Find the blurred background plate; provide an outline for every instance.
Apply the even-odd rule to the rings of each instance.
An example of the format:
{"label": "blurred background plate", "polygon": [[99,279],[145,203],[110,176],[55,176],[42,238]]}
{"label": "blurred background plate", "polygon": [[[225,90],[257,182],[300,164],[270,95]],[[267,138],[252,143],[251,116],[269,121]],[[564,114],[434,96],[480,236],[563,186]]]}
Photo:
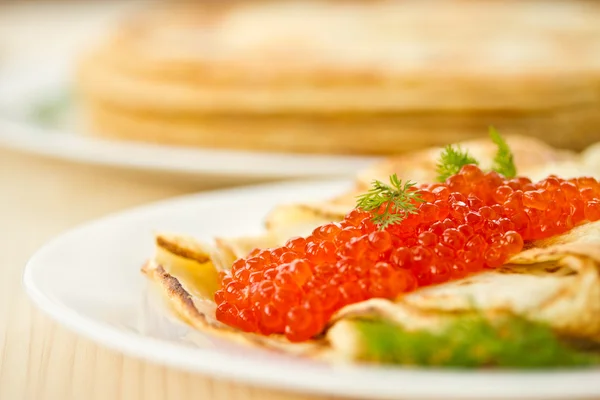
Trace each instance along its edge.
{"label": "blurred background plate", "polygon": [[288,178],[353,176],[380,156],[388,156],[485,136],[491,124],[503,134],[518,134],[540,138],[552,146],[580,151],[600,140],[600,52],[600,11],[596,2],[442,1],[434,3],[414,1],[257,1],[155,2],[129,0],[122,2],[60,2],[36,7],[33,16],[28,3],[0,8],[0,145],[81,162],[191,174],[198,178],[226,177],[239,183]]}
{"label": "blurred background plate", "polygon": [[37,65],[26,67],[19,66],[6,69],[0,73],[0,145],[28,152],[80,162],[158,171],[256,180],[313,177],[351,176],[374,161],[373,157],[350,156],[286,154],[189,148],[105,139],[84,134],[75,117],[76,113],[69,92],[70,60],[57,55],[55,60],[46,60],[42,69]]}

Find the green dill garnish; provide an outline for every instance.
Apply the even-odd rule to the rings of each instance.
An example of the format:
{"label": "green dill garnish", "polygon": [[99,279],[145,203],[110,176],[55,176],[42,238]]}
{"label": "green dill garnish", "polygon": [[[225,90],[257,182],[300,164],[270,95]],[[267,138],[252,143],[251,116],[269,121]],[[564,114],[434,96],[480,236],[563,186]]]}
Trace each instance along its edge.
{"label": "green dill garnish", "polygon": [[514,178],[516,175],[516,168],[514,162],[512,151],[506,142],[496,130],[494,127],[489,127],[489,133],[491,140],[498,146],[494,161],[493,170],[507,178]]}
{"label": "green dill garnish", "polygon": [[[403,183],[394,173],[390,178],[390,186],[378,180],[372,181],[372,188],[366,193],[357,197],[357,208],[374,213],[372,221],[378,225],[380,229],[384,229],[390,225],[396,224],[403,220],[409,214],[417,213],[416,203],[424,201],[412,189],[416,184],[409,181]],[[458,173],[463,166],[471,164],[479,165],[478,160],[471,156],[467,150],[461,149],[460,145],[448,145],[444,149],[436,166],[438,177],[438,181],[443,182],[449,177]],[[494,162],[493,170],[503,175],[507,178],[512,178],[517,174],[513,159],[513,155],[508,145],[492,126],[490,130],[490,138],[498,147]]]}
{"label": "green dill garnish", "polygon": [[[444,182],[449,177],[458,173],[464,165],[472,164],[479,165],[479,162],[473,157],[469,155],[468,151],[461,149],[459,145],[449,145],[444,148],[440,156],[437,166],[438,182]],[[516,167],[514,163],[514,158],[509,146],[499,133],[493,127],[489,127],[489,132],[490,138],[497,147],[497,151],[494,158],[492,170],[502,175],[507,178],[514,178],[516,175]]]}
{"label": "green dill garnish", "polygon": [[457,318],[440,331],[408,331],[392,323],[380,320],[352,320],[356,338],[351,347],[345,349],[351,357],[364,361],[394,364],[469,368],[484,367],[511,368],[543,368],[596,365],[600,363],[600,354],[596,352],[583,352],[570,345],[552,331],[550,327],[542,323],[532,322],[516,316],[505,316],[493,322],[479,315]]}
{"label": "green dill garnish", "polygon": [[464,150],[464,152],[459,146],[447,145],[444,149],[436,166],[437,167],[438,181],[443,182],[449,177],[458,173],[464,165],[473,164],[479,165],[479,163],[476,159],[469,155],[468,151]]}
{"label": "green dill garnish", "polygon": [[366,193],[357,197],[357,208],[365,211],[374,213],[372,221],[379,225],[380,229],[384,229],[389,226],[400,222],[409,214],[413,214],[417,212],[417,208],[416,203],[423,201],[417,193],[412,189],[415,185],[415,183],[408,181],[404,183],[398,178],[396,174],[390,175],[390,185],[384,183],[378,180],[372,181],[372,188]]}

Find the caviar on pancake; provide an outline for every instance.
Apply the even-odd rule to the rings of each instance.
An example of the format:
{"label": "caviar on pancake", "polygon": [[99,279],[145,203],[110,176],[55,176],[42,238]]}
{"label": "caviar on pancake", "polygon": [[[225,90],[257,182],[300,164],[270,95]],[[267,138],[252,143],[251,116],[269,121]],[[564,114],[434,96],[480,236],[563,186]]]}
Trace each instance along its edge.
{"label": "caviar on pancake", "polygon": [[393,298],[421,287],[445,282],[484,270],[501,266],[513,255],[521,251],[525,242],[549,237],[565,232],[581,222],[600,220],[600,185],[595,179],[587,177],[567,180],[552,176],[536,183],[524,177],[508,179],[493,171],[484,173],[476,164],[463,165],[458,173],[447,178],[445,182],[408,187],[414,212],[394,211],[403,214],[397,223],[386,225],[372,222],[379,212],[354,209],[339,223],[331,223],[318,227],[309,236],[290,239],[285,245],[274,249],[258,250],[235,262],[230,271],[221,276],[221,289],[216,292],[217,318],[222,322],[248,332],[264,334],[282,333],[291,341],[307,340],[321,332],[334,312],[347,305],[372,298]]}
{"label": "caviar on pancake", "polygon": [[306,238],[293,238],[279,248],[253,251],[247,257],[237,260],[230,271],[221,275],[221,289],[214,294],[217,307],[216,316],[222,322],[248,332],[264,334],[284,334],[291,341],[303,341],[321,333],[332,315],[344,306],[372,298],[393,298],[421,287],[442,283],[503,265],[511,256],[521,251],[525,242],[549,237],[566,232],[579,223],[600,220],[600,185],[595,179],[586,177],[567,180],[552,176],[536,183],[525,177],[517,177],[512,153],[506,141],[491,127],[490,137],[497,147],[493,170],[483,171],[476,160],[458,146],[447,146],[441,154],[437,169],[439,183],[417,185],[409,182],[402,183],[395,174],[390,177],[390,185],[374,180],[372,189],[358,198],[357,206],[339,223],[331,223],[318,227]]}

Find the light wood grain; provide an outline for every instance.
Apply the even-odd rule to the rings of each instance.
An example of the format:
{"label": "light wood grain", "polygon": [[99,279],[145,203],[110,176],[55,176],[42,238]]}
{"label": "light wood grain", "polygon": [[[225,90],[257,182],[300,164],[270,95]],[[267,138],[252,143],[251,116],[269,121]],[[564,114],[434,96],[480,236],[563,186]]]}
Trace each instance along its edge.
{"label": "light wood grain", "polygon": [[195,181],[103,168],[77,165],[0,150],[0,266],[2,273],[0,280],[0,399],[14,400],[25,399],[96,399],[157,400],[171,399],[234,400],[305,399],[313,397],[261,389],[191,374],[140,361],[108,350],[74,334],[50,320],[32,307],[23,290],[21,283],[23,268],[27,260],[38,247],[57,234],[78,224],[125,208],[206,188]]}

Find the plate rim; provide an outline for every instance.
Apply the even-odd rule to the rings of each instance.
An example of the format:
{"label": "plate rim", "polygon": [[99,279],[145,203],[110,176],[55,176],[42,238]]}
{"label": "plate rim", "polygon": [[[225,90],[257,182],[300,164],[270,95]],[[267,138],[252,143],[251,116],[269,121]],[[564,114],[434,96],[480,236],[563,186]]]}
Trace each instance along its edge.
{"label": "plate rim", "polygon": [[[136,358],[168,366],[176,369],[268,388],[324,395],[339,395],[356,398],[391,399],[400,396],[414,398],[429,398],[441,395],[440,390],[431,390],[436,385],[453,392],[442,394],[448,399],[499,398],[514,398],[531,399],[543,397],[547,399],[572,398],[587,398],[600,395],[600,368],[573,370],[525,371],[477,371],[446,369],[419,369],[337,365],[326,367],[328,372],[336,378],[336,385],[332,386],[319,377],[319,368],[313,371],[314,365],[309,368],[302,368],[303,361],[284,356],[286,363],[282,366],[273,361],[263,362],[260,368],[253,368],[253,359],[230,355],[213,349],[199,348],[193,349],[164,340],[118,329],[91,317],[83,315],[47,295],[36,285],[35,270],[42,264],[45,253],[53,248],[69,242],[71,238],[89,231],[93,232],[98,226],[111,225],[122,219],[156,212],[183,204],[215,201],[220,197],[233,195],[242,196],[266,190],[305,190],[307,186],[350,183],[350,180],[312,180],[297,182],[273,183],[236,188],[209,191],[179,196],[125,209],[78,225],[56,236],[43,244],[28,260],[23,273],[22,281],[26,292],[35,305],[47,315],[69,330],[89,339],[97,344]],[[412,383],[400,394],[393,386],[377,387],[368,392],[363,385],[357,384],[352,378],[375,377],[381,382],[396,379]],[[282,373],[289,369],[290,375],[299,368],[313,378],[311,385]],[[203,357],[193,358],[190,353],[218,358],[223,362],[197,362]],[[476,381],[479,389],[474,393],[472,386],[466,385],[465,379]],[[265,378],[265,369],[271,373]],[[507,381],[513,381],[512,385],[506,385]],[[230,368],[231,364],[235,366],[234,372]],[[489,387],[496,388],[490,393]]]}
{"label": "plate rim", "polygon": [[[241,176],[258,179],[310,178],[315,177],[350,177],[360,170],[383,158],[379,156],[360,155],[310,154],[210,148],[164,145],[124,140],[117,140],[83,133],[71,128],[59,129],[41,126],[30,122],[10,109],[0,113],[0,146],[35,154],[87,164],[103,165],[142,170],[170,172],[180,174],[204,174],[214,176]],[[42,99],[47,96],[41,94],[29,99],[31,91],[54,92],[73,85],[69,73],[72,68],[66,60],[50,60],[42,71],[32,65],[24,65],[0,72],[0,99],[0,103],[17,98],[16,102],[29,104],[36,99]],[[194,164],[195,159],[208,161]]]}
{"label": "plate rim", "polygon": [[[257,179],[304,179],[316,177],[329,178],[353,176],[359,171],[382,159],[378,157],[358,157],[329,155],[287,154],[202,148],[186,148],[178,146],[164,146],[140,142],[108,140],[103,138],[63,132],[30,125],[26,122],[0,117],[0,146],[28,153],[84,164],[191,175],[202,175],[232,177],[245,177]],[[237,167],[217,167],[216,163],[194,164],[180,161],[191,157],[236,160]],[[258,159],[269,159],[268,163],[260,167],[246,168]],[[300,166],[312,165],[312,168],[305,168],[308,172],[302,172]],[[131,157],[131,151],[138,153],[136,157]],[[151,161],[162,158],[161,162]],[[333,165],[335,169],[327,168]]]}

